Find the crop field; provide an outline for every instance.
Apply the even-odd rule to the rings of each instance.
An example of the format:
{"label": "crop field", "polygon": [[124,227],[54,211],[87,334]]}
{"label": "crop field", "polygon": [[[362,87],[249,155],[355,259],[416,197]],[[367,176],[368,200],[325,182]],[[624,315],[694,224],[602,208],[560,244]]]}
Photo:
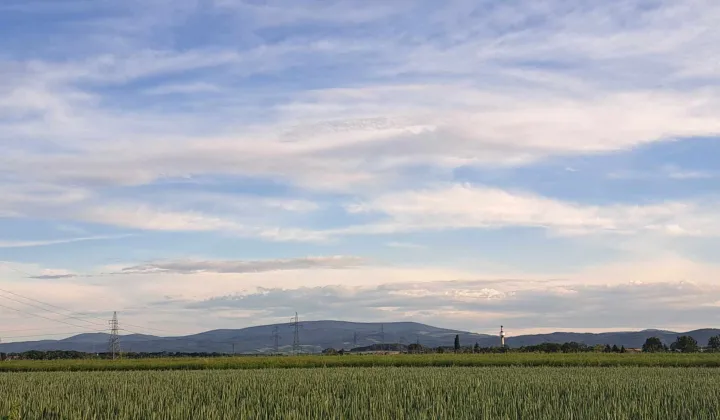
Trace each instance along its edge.
{"label": "crop field", "polygon": [[687,354],[667,353],[645,354],[583,353],[563,354],[531,353],[508,353],[506,354],[437,354],[415,355],[356,355],[330,356],[310,355],[293,357],[287,356],[258,356],[202,358],[168,358],[108,360],[95,359],[39,361],[25,360],[0,362],[0,372],[41,371],[79,371],[174,370],[298,368],[347,367],[459,367],[523,366],[528,367],[546,366],[551,367],[602,367],[625,366],[660,367],[720,367],[720,353],[699,353]]}
{"label": "crop field", "polygon": [[720,419],[720,370],[708,368],[577,367],[500,367],[390,368],[287,369],[176,371],[88,372],[29,372],[0,374],[0,417],[11,419],[139,419],[237,419],[319,418],[349,419],[433,419],[442,418],[465,419],[554,419]]}

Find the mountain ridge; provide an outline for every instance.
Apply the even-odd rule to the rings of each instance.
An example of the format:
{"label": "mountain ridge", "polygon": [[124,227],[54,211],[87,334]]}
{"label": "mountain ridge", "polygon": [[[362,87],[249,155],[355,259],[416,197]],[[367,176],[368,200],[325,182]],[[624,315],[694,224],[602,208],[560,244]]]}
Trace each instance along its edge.
{"label": "mountain ridge", "polygon": [[[347,349],[385,343],[408,344],[418,342],[422,345],[431,347],[452,346],[455,335],[459,335],[462,345],[473,345],[477,342],[482,347],[499,346],[499,336],[436,327],[415,322],[366,323],[345,321],[321,320],[302,322],[300,332],[302,349],[306,352],[320,352],[326,348]],[[185,336],[167,337],[139,334],[121,336],[121,347],[123,351],[142,352],[200,352],[268,354],[274,351],[273,329],[278,328],[280,332],[278,351],[289,352],[292,348],[293,328],[291,323],[283,323],[235,329],[215,329]],[[637,348],[641,347],[647,338],[655,336],[668,345],[679,335],[689,335],[695,338],[701,345],[705,345],[711,336],[720,335],[720,329],[705,328],[684,332],[677,332],[653,329],[638,331],[629,331],[594,333],[557,332],[545,334],[532,334],[506,337],[506,344],[513,348],[550,342],[561,343],[573,341],[589,345],[606,344]],[[0,352],[13,353],[35,350],[68,350],[86,352],[104,351],[109,338],[108,333],[85,333],[61,339],[4,343],[0,344]]]}

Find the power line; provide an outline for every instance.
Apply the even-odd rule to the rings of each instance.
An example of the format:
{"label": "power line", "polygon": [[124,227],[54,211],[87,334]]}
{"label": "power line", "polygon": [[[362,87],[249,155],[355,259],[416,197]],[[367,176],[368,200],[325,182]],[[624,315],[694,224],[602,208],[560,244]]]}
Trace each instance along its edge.
{"label": "power line", "polygon": [[[75,312],[65,308],[45,302],[36,299],[30,298],[14,292],[0,288],[0,291],[7,293],[29,300],[48,306],[68,312],[73,313]],[[137,328],[156,331],[173,334],[178,334],[176,332],[155,328],[143,326],[136,325],[125,323],[125,325]],[[31,278],[34,276],[31,274],[13,267],[6,263],[0,261],[0,264],[12,270]],[[97,319],[103,322],[106,322],[106,319],[95,316],[88,313],[76,313],[77,315],[85,315],[89,317]],[[88,320],[83,322],[89,322]]]}
{"label": "power line", "polygon": [[[3,339],[13,339],[24,338],[41,337],[52,336],[67,335],[80,334],[87,333],[87,331],[83,331],[79,332],[68,332],[56,333],[36,334],[32,335],[10,336],[3,336]],[[99,330],[94,332],[102,333],[107,332],[103,330]]]}
{"label": "power line", "polygon": [[[102,321],[106,321],[105,320],[97,316],[92,315],[88,313],[77,312],[52,304],[32,298],[23,295],[15,292],[0,288],[0,292],[8,293],[22,298],[28,300],[47,306],[62,310],[67,312],[74,313],[81,315],[85,315],[88,317],[97,319]],[[62,314],[64,316],[68,316],[63,314]]]}
{"label": "power line", "polygon": [[[5,339],[30,338],[35,337],[58,336],[63,335],[73,336],[71,335],[85,334],[91,331],[69,331],[67,332],[57,332],[36,334],[15,336],[3,336],[4,340]],[[26,331],[41,330],[46,328],[42,328],[38,329],[18,330],[4,330],[5,333],[10,332]],[[107,329],[103,329],[101,330],[95,330],[90,332],[98,333],[102,333],[107,334]],[[118,328],[119,331],[123,331],[132,332],[127,330],[123,328]]]}
{"label": "power line", "polygon": [[[88,314],[90,313],[76,312],[59,306],[35,299],[4,289],[0,288],[0,292],[4,292],[35,302],[64,311],[81,315],[86,315],[87,317],[97,319],[104,322],[102,323],[93,323],[97,325],[104,325],[107,320],[94,315]],[[176,332],[155,328],[125,323],[123,325],[146,330],[153,330],[167,333],[176,334]],[[44,308],[38,307],[40,309],[55,313],[68,318],[72,318],[80,320],[84,322],[92,323],[94,322],[86,320],[73,316],[68,316],[67,314],[63,314]],[[0,296],[17,302],[23,304],[36,307],[36,306],[25,302],[21,302],[1,295]],[[137,334],[142,334],[137,332],[133,332]]]}
{"label": "power line", "polygon": [[[40,309],[44,311],[56,314],[65,317],[65,319],[74,319],[91,324],[95,326],[103,326],[102,324],[77,317],[71,316],[36,305],[21,301],[16,299],[10,298],[6,296],[0,295],[0,298],[4,298],[18,303]],[[89,326],[79,326],[75,324],[72,324],[59,320],[25,312],[26,313],[46,319],[51,320],[58,322],[62,322],[66,324],[75,326],[81,328],[89,328]],[[6,292],[12,294],[17,295],[26,299],[35,301],[49,306],[56,307],[56,306],[39,301],[29,298],[23,296],[12,292]],[[124,330],[132,333],[137,334],[143,335],[144,334],[135,331],[129,330]],[[3,307],[20,312],[24,312],[19,310],[4,306]],[[56,308],[62,309],[68,312],[72,312],[72,311],[58,307]],[[4,291],[2,288],[0,291]]]}
{"label": "power line", "polygon": [[41,310],[59,315],[64,317],[67,319],[74,319],[96,325],[103,325],[96,322],[91,321],[87,320],[74,316],[72,316],[48,309],[41,306],[32,304],[0,294],[0,298],[7,299],[18,303],[36,308]]}
{"label": "power line", "polygon": [[47,330],[48,327],[43,327],[39,328],[33,328],[21,329],[7,330],[3,330],[3,332],[8,333],[20,333],[30,331],[38,331]]}
{"label": "power line", "polygon": [[[12,294],[16,296],[58,309],[71,313],[75,313],[75,312],[65,308],[45,302],[36,299],[30,298],[14,292],[0,288],[0,291]],[[175,334],[175,332],[155,328],[147,327],[140,326],[126,323],[126,325],[138,328],[145,329],[153,330]],[[10,269],[17,272],[29,277],[33,277],[32,275],[24,271],[15,268],[6,263],[0,263]],[[106,322],[106,319],[95,316],[88,313],[76,313],[79,315],[85,315],[88,317],[94,318],[104,322]]]}
{"label": "power line", "polygon": [[84,326],[71,323],[60,320],[47,317],[33,313],[14,308],[0,304],[0,307],[11,310],[28,315],[37,317],[45,319],[56,322],[58,322],[78,328],[89,328],[88,326]]}
{"label": "power line", "polygon": [[[79,325],[58,319],[48,317],[34,313],[15,308],[0,304],[0,307],[28,315],[52,321],[61,323],[72,326],[77,328],[81,328],[86,329],[91,328],[91,326],[85,325]],[[9,299],[19,303],[42,309],[52,313],[58,314],[62,316],[66,315],[57,312],[41,308],[36,305],[33,305],[12,299]],[[144,334],[135,331],[124,329],[126,331],[136,334],[142,335]],[[67,317],[81,320],[79,321],[90,322],[76,317]],[[101,331],[95,330],[89,330],[92,332],[99,332]],[[94,323],[90,323],[97,326],[101,324]],[[8,297],[0,295],[0,297]]]}

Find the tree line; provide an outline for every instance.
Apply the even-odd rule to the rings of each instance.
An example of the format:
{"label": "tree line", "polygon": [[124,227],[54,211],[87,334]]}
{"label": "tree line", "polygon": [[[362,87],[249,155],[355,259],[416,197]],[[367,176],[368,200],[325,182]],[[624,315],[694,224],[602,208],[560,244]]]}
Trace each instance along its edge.
{"label": "tree line", "polygon": [[[90,353],[75,351],[57,350],[43,351],[31,350],[31,351],[12,353],[0,353],[0,360],[51,360],[74,359],[112,359],[112,354],[107,352],[101,353]],[[121,352],[121,358],[130,359],[165,358],[200,357],[204,358],[225,357],[231,356],[227,353],[209,352]],[[244,353],[243,356],[249,356]],[[251,354],[256,356],[260,354]]]}
{"label": "tree line", "polygon": [[[519,353],[586,353],[597,352],[610,353],[625,353],[629,351],[623,346],[605,344],[589,345],[577,342],[555,343],[544,343],[513,348],[497,346],[481,347],[477,342],[472,346],[461,346],[459,335],[456,335],[452,346],[427,347],[417,343],[406,346],[399,344],[378,344],[350,350],[351,352],[370,351],[394,351],[412,353],[504,353],[510,352]],[[710,338],[707,344],[703,349],[692,336],[680,336],[669,346],[663,343],[659,337],[649,337],[642,347],[642,351],[647,353],[662,352],[678,352],[689,353],[702,351],[707,352],[720,352],[720,334]],[[344,352],[333,349],[325,349],[324,354],[341,354]]]}
{"label": "tree line", "polygon": [[669,347],[665,344],[657,337],[651,337],[647,339],[642,348],[643,352],[655,353],[672,351],[674,352],[691,353],[703,351],[706,352],[720,352],[720,335],[710,337],[706,346],[703,349],[693,337],[685,335],[677,337],[675,341]]}

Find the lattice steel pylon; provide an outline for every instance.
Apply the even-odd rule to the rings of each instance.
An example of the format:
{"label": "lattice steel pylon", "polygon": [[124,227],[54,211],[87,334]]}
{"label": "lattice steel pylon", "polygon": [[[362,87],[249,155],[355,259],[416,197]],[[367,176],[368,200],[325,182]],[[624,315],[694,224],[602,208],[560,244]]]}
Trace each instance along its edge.
{"label": "lattice steel pylon", "polygon": [[293,347],[293,353],[297,356],[300,352],[300,333],[299,331],[300,327],[299,320],[297,312],[296,311],[293,324],[294,328]]}
{"label": "lattice steel pylon", "polygon": [[108,350],[111,355],[113,360],[120,358],[121,354],[120,343],[119,331],[119,327],[117,315],[117,312],[113,312],[113,318],[109,321],[110,329],[110,333],[109,346]]}

